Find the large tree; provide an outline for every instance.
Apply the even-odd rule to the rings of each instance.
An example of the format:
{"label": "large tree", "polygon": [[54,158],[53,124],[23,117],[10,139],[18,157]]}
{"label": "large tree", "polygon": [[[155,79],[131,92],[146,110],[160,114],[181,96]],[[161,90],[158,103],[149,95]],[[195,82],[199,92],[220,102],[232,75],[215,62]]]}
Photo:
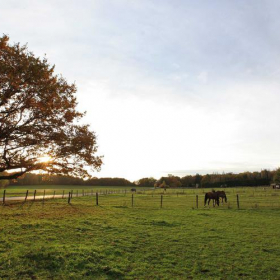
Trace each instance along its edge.
{"label": "large tree", "polygon": [[79,123],[84,114],[76,110],[77,103],[76,98],[76,85],[67,83],[64,78],[54,73],[54,67],[49,64],[46,58],[39,58],[29,51],[26,45],[22,46],[18,44],[10,45],[8,36],[3,35],[0,39],[0,172],[6,171],[5,175],[0,175],[0,179],[14,179],[30,171],[41,170],[55,174],[88,177],[91,170],[99,170],[102,164],[102,157],[96,156],[97,146],[95,133],[89,130],[89,126]]}

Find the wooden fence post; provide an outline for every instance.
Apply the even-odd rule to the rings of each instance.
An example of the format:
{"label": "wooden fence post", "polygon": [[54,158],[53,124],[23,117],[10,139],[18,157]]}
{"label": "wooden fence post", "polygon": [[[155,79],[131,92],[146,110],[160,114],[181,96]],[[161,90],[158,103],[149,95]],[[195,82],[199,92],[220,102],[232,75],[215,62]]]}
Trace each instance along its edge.
{"label": "wooden fence post", "polygon": [[25,202],[27,201],[28,194],[28,190],[26,191]]}
{"label": "wooden fence post", "polygon": [[162,209],[163,201],[163,195],[161,195],[161,207]]}
{"label": "wooden fence post", "polygon": [[3,206],[5,204],[6,190],[4,190],[3,195]]}
{"label": "wooden fence post", "polygon": [[68,200],[68,204],[70,204],[71,200],[71,192],[69,192]]}
{"label": "wooden fence post", "polygon": [[196,195],[196,207],[198,210],[198,195]]}
{"label": "wooden fence post", "polygon": [[98,192],[96,192],[96,205],[98,206],[99,205],[98,196]]}
{"label": "wooden fence post", "polygon": [[134,197],[132,193],[132,207],[134,207]]}
{"label": "wooden fence post", "polygon": [[238,209],[240,209],[239,200],[239,195],[237,193],[237,205]]}
{"label": "wooden fence post", "polygon": [[34,190],[34,200],[35,202],[36,194],[36,190]]}

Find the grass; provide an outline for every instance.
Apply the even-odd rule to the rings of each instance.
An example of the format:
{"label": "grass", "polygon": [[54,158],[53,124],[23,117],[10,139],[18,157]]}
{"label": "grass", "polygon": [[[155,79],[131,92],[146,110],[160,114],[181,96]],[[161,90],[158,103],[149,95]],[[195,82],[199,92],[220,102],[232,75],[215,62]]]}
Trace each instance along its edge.
{"label": "grass", "polygon": [[[0,208],[0,278],[39,279],[53,278],[60,279],[208,279],[279,279],[280,271],[280,244],[278,235],[280,224],[280,192],[265,188],[238,188],[226,190],[229,203],[217,208],[203,208],[203,190],[167,190],[163,197],[163,209],[160,208],[160,196],[162,191],[146,191],[134,195],[134,208],[131,207],[131,194],[112,194],[99,197],[99,206],[95,205],[94,197],[86,196],[72,199],[71,205],[68,205],[66,199],[56,199],[43,202],[12,203]],[[241,210],[236,208],[236,193],[239,193]],[[195,196],[199,194],[199,208],[196,209]]]}

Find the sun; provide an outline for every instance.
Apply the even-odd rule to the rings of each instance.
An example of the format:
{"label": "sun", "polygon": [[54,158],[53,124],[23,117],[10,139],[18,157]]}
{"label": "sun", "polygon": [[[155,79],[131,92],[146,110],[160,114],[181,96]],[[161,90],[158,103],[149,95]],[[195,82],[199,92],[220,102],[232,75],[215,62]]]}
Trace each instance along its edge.
{"label": "sun", "polygon": [[46,163],[51,161],[52,159],[52,157],[48,155],[43,155],[45,156],[42,156],[38,158],[38,162]]}

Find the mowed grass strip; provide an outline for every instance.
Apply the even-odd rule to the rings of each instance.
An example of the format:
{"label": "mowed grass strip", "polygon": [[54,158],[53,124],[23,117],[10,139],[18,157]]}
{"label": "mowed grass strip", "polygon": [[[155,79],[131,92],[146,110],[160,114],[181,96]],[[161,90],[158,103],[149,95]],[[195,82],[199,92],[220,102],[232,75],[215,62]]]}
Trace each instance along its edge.
{"label": "mowed grass strip", "polygon": [[[229,203],[217,208],[203,206],[203,190],[198,190],[199,200],[199,209],[195,208],[196,190],[184,191],[167,190],[163,197],[163,209],[160,208],[160,198],[162,191],[146,190],[139,194],[134,194],[134,205],[132,209],[130,193],[99,196],[99,206],[95,206],[95,197],[87,196],[72,199],[71,204],[67,205],[67,200],[58,199],[33,202],[8,204],[0,207],[0,278],[23,279],[33,278],[76,279],[198,279],[206,278],[215,279],[278,279],[280,274],[280,245],[278,235],[280,224],[280,207],[276,207],[279,198],[273,190],[261,190],[243,189],[240,195],[241,210],[236,209],[236,193],[239,189],[231,189],[228,193]],[[259,204],[258,208],[254,206],[256,200]],[[272,198],[274,205],[270,204]]]}

